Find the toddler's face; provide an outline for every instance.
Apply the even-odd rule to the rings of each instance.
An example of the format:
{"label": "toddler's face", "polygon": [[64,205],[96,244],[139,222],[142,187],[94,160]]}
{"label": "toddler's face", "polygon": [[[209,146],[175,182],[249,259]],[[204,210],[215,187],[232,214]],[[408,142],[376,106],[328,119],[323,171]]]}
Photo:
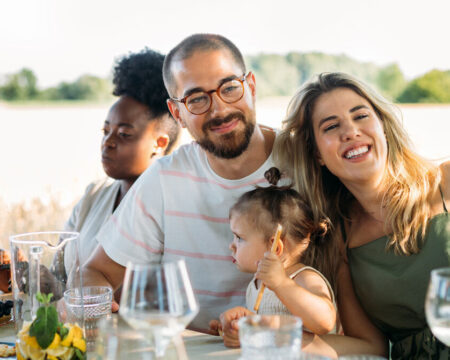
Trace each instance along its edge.
{"label": "toddler's face", "polygon": [[263,258],[265,252],[270,250],[270,246],[264,238],[263,233],[257,229],[255,227],[246,215],[235,212],[231,214],[230,222],[230,226],[234,236],[233,241],[229,247],[232,253],[233,261],[241,272],[255,273],[257,269],[257,262]]}

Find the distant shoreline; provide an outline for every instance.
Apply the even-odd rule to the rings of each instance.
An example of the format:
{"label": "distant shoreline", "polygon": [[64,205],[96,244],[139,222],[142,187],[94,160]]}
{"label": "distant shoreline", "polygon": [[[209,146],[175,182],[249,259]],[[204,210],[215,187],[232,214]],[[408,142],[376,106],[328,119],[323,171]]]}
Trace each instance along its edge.
{"label": "distant shoreline", "polygon": [[[72,107],[81,108],[102,108],[111,106],[114,102],[116,98],[112,98],[111,100],[103,101],[70,100],[54,101],[24,101],[10,102],[0,101],[0,107],[11,109],[23,109],[25,108],[30,109],[53,108],[68,108]],[[393,103],[397,106],[406,108],[427,107],[450,107],[450,103]],[[257,98],[258,103],[270,104],[283,103],[288,104],[291,98],[292,97],[276,96],[274,97],[269,97]]]}

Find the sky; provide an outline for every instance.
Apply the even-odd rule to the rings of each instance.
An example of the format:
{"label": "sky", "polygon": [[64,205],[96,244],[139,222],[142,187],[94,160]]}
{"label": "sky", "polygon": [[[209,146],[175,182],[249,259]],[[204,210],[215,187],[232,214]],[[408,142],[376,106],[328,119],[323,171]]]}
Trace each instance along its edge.
{"label": "sky", "polygon": [[75,0],[0,0],[0,75],[11,73],[25,67],[31,68],[37,76],[41,87],[48,87],[63,81],[73,81],[81,75],[86,73],[103,77],[110,75],[115,60],[122,55],[148,47],[166,53],[186,36],[198,32],[219,33],[233,41],[245,55],[254,55],[262,52],[283,54],[292,51],[304,52],[317,51],[332,54],[345,54],[358,60],[383,65],[394,62],[398,63],[405,76],[410,79],[434,68],[450,70],[449,22],[450,0],[256,0]]}

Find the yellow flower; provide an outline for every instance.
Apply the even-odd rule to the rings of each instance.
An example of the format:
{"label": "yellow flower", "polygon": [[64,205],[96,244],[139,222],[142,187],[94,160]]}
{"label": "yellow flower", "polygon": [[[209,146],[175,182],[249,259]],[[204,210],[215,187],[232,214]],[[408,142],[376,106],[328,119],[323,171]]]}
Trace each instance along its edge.
{"label": "yellow flower", "polygon": [[69,331],[65,338],[61,341],[61,345],[67,347],[69,347],[71,344],[74,337],[74,333],[75,333],[74,327],[70,326],[69,329]]}
{"label": "yellow flower", "polygon": [[47,353],[47,360],[57,360],[59,359],[55,356],[49,355]]}
{"label": "yellow flower", "polygon": [[52,342],[48,347],[48,349],[54,349],[58,347],[60,342],[61,342],[61,339],[59,334],[57,333],[55,333],[54,338]]}
{"label": "yellow flower", "polygon": [[79,349],[80,351],[85,352],[86,350],[86,344],[84,339],[80,338],[74,338],[73,341],[73,346]]}

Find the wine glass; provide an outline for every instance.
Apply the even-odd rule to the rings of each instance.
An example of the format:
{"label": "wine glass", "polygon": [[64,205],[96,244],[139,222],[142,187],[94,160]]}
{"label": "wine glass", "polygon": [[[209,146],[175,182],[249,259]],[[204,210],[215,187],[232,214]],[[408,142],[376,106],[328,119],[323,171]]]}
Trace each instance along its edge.
{"label": "wine glass", "polygon": [[119,313],[128,324],[134,329],[145,332],[147,337],[154,342],[156,358],[163,357],[168,344],[173,340],[179,352],[182,341],[180,335],[187,325],[198,313],[199,308],[192,289],[184,260],[179,260],[173,262],[153,263],[146,265],[138,265],[128,262],[125,274]]}
{"label": "wine glass", "polygon": [[426,298],[425,307],[427,322],[434,336],[447,346],[450,346],[450,267],[446,268],[435,269],[431,272],[431,276]]}

